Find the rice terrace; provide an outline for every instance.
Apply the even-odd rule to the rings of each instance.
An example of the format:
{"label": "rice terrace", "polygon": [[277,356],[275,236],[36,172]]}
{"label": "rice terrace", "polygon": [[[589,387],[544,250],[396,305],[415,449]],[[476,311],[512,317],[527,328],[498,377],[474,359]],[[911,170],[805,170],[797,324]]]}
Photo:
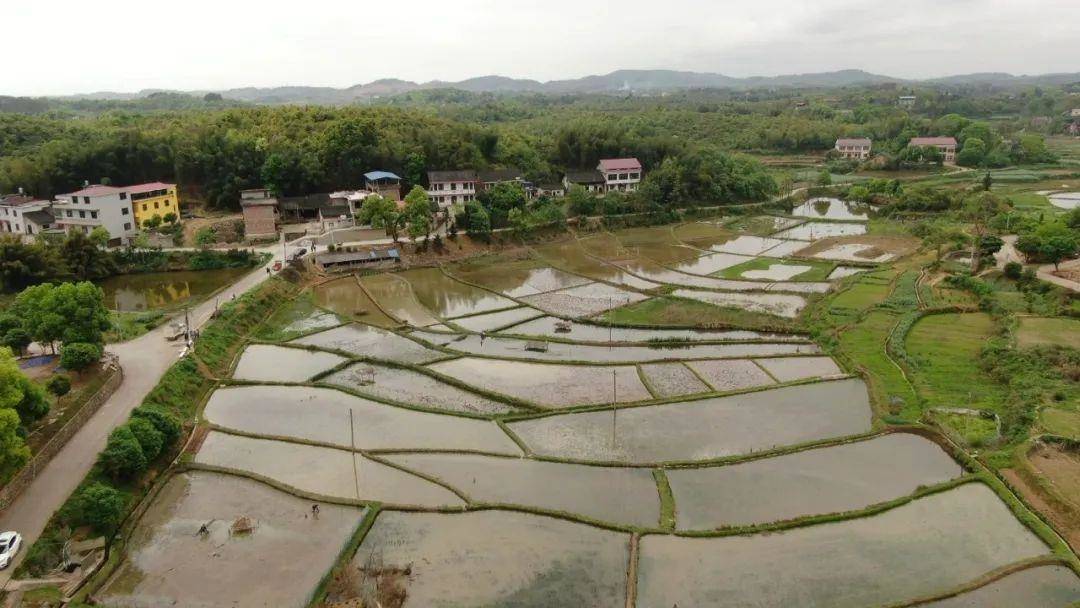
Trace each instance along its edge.
{"label": "rice terrace", "polygon": [[[105,606],[190,606],[982,606],[984,597],[1008,598],[1005,606],[1057,605],[1080,598],[1075,554],[981,461],[971,455],[958,414],[909,415],[923,399],[948,407],[937,373],[962,374],[955,367],[910,374],[885,351],[868,360],[853,341],[860,332],[893,332],[898,312],[888,304],[916,289],[927,301],[940,297],[918,269],[928,261],[915,240],[867,233],[867,209],[829,200],[798,206],[792,215],[727,216],[643,228],[594,230],[407,270],[324,276],[317,273],[294,285],[276,278],[246,297],[270,301],[235,346],[195,354],[213,376],[183,456],[149,492],[101,572],[86,587],[87,597]],[[917,359],[921,348],[950,350],[950,342],[921,344],[923,325],[942,319],[947,328],[968,322],[941,316],[926,302],[916,306],[905,357]]]}

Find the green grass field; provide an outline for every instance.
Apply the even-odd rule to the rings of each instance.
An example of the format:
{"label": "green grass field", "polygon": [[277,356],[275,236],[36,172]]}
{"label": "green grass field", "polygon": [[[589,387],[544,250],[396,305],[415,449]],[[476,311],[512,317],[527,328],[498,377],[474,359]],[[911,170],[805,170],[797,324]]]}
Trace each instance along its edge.
{"label": "green grass field", "polygon": [[1080,439],[1080,413],[1056,408],[1047,408],[1041,411],[1040,420],[1041,424],[1047,432],[1075,439]]}
{"label": "green grass field", "polygon": [[1019,327],[1017,333],[1018,346],[1025,347],[1040,345],[1055,345],[1080,348],[1080,320],[1067,318],[1024,317],[1019,319]]}
{"label": "green grass field", "polygon": [[769,315],[754,313],[732,308],[723,308],[702,302],[669,296],[661,296],[610,311],[597,318],[602,322],[626,325],[692,326],[705,327],[722,327],[735,326],[753,329],[792,329],[795,324],[790,321]]}
{"label": "green grass field", "polygon": [[986,375],[979,367],[977,355],[995,331],[995,324],[989,315],[982,313],[928,315],[916,322],[908,335],[906,346],[907,353],[915,363],[914,381],[920,396],[928,407],[959,407],[997,410],[1004,404],[1006,390]]}
{"label": "green grass field", "polygon": [[991,445],[997,438],[997,426],[994,420],[978,416],[954,413],[934,412],[932,418],[943,426],[949,429],[968,446],[976,448]]}
{"label": "green grass field", "polygon": [[721,278],[732,279],[742,279],[747,278],[742,276],[744,272],[758,270],[766,270],[771,266],[778,264],[809,266],[810,269],[787,280],[804,281],[825,281],[837,264],[831,262],[800,260],[779,260],[771,258],[756,258],[723,270],[713,275]]}
{"label": "green grass field", "polygon": [[867,372],[869,389],[874,402],[884,411],[913,420],[918,417],[919,410],[917,397],[901,370],[885,353],[885,341],[897,321],[897,316],[886,311],[876,311],[867,315],[862,321],[843,332],[839,338],[839,349],[842,354]]}

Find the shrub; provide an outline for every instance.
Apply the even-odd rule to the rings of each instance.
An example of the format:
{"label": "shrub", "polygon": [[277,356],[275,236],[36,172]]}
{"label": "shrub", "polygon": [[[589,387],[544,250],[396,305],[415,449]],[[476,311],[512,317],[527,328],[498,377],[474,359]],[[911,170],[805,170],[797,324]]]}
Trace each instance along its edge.
{"label": "shrub", "polygon": [[125,500],[123,494],[116,489],[103,483],[97,482],[85,487],[79,492],[70,508],[72,510],[66,515],[75,527],[84,526],[90,526],[96,532],[100,534],[111,534],[121,522],[125,507]]}
{"label": "shrub", "polygon": [[1023,271],[1023,266],[1018,262],[1009,262],[1004,265],[1003,272],[1004,276],[1012,280],[1018,280],[1022,277]]}
{"label": "shrub", "polygon": [[110,434],[105,449],[101,454],[99,460],[105,472],[115,480],[130,480],[147,469],[147,460],[138,441],[128,424],[117,428]]}
{"label": "shrub", "polygon": [[32,341],[30,334],[24,329],[20,327],[16,327],[7,331],[0,340],[0,346],[7,346],[17,354],[22,354],[26,348]]}
{"label": "shrub", "polygon": [[212,227],[205,227],[198,230],[195,235],[196,245],[203,246],[211,245],[217,242],[217,235],[216,230]]}
{"label": "shrub", "polygon": [[163,448],[174,444],[179,438],[181,434],[181,424],[175,416],[158,407],[143,405],[133,411],[132,416],[133,421],[137,419],[142,419],[151,423],[158,432],[162,435],[163,443]]}
{"label": "shrub", "polygon": [[133,418],[127,424],[133,434],[138,442],[140,447],[147,462],[153,461],[161,453],[164,442],[163,434],[156,428],[152,422],[144,418]]}
{"label": "shrub", "polygon": [[102,349],[97,345],[89,343],[75,342],[64,345],[61,351],[60,362],[63,368],[74,371],[82,371],[96,362],[102,357]]}
{"label": "shrub", "polygon": [[66,376],[61,374],[57,374],[49,378],[46,382],[45,386],[49,392],[58,397],[65,395],[70,391],[71,385],[70,379]]}

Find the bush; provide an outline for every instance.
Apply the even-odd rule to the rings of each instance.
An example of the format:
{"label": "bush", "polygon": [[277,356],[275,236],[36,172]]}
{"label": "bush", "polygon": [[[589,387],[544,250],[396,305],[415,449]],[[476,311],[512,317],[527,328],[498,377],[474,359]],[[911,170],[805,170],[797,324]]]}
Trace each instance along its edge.
{"label": "bush", "polygon": [[172,446],[179,438],[182,430],[180,421],[174,416],[166,411],[158,407],[144,405],[137,408],[132,412],[132,420],[141,419],[145,420],[151,423],[157,431],[161,434],[163,442],[162,447]]}
{"label": "bush", "polygon": [[147,462],[150,462],[157,458],[163,449],[164,439],[163,434],[156,428],[152,422],[144,418],[133,418],[127,424],[133,434],[138,442],[140,447]]}
{"label": "bush", "polygon": [[1019,280],[1023,274],[1023,265],[1017,262],[1009,262],[1004,265],[1003,272],[1004,276],[1012,280]]}
{"label": "bush", "polygon": [[77,371],[82,371],[101,359],[102,353],[102,348],[95,344],[79,342],[64,344],[61,351],[60,362],[62,367],[68,370]]}
{"label": "bush", "polygon": [[105,472],[115,480],[129,480],[146,470],[148,464],[139,442],[132,430],[127,424],[117,428],[110,434],[105,449],[101,454],[99,460]]}
{"label": "bush", "polygon": [[118,490],[103,483],[97,482],[84,487],[77,495],[67,516],[74,527],[89,526],[97,533],[107,535],[113,532],[121,522],[125,507],[125,500],[123,494]]}
{"label": "bush", "polygon": [[9,329],[0,341],[0,346],[7,346],[15,353],[21,355],[32,341],[30,334],[24,329],[20,327]]}
{"label": "bush", "polygon": [[61,374],[51,376],[46,382],[45,385],[49,392],[58,397],[65,395],[70,391],[71,385],[70,379],[66,376]]}
{"label": "bush", "polygon": [[205,246],[215,244],[217,241],[217,235],[216,230],[212,227],[205,227],[198,230],[195,235],[196,244],[200,246]]}

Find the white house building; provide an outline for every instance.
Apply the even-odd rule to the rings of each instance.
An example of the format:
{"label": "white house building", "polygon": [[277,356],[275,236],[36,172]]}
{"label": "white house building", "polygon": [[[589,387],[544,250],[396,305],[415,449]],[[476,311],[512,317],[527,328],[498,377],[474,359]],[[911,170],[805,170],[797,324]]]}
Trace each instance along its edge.
{"label": "white house building", "polygon": [[0,197],[0,234],[16,234],[23,240],[30,240],[40,233],[53,227],[55,221],[50,210],[51,201],[37,199],[25,195],[21,193],[9,195]]}
{"label": "white house building", "polygon": [[911,147],[931,147],[935,148],[942,154],[944,162],[950,164],[954,162],[958,145],[956,139],[952,137],[915,137],[910,140],[908,146]]}
{"label": "white house building", "polygon": [[428,195],[430,199],[438,205],[440,209],[446,209],[452,205],[466,203],[475,200],[478,180],[476,171],[470,170],[460,170],[456,171],[428,171],[428,180],[429,184]]}
{"label": "white house building", "polygon": [[109,244],[127,244],[138,234],[138,227],[133,211],[129,189],[100,185],[89,185],[80,190],[58,196],[53,205],[53,213],[56,219],[56,227],[68,232],[76,230],[89,234],[94,228],[100,226],[107,230],[111,238]]}
{"label": "white house building", "polygon": [[868,159],[871,153],[872,141],[866,138],[841,138],[836,140],[834,148],[842,157],[850,159],[863,160]]}
{"label": "white house building", "polygon": [[642,176],[642,164],[635,158],[623,158],[619,159],[600,159],[597,169],[604,177],[604,192],[616,191],[631,192],[636,190]]}

